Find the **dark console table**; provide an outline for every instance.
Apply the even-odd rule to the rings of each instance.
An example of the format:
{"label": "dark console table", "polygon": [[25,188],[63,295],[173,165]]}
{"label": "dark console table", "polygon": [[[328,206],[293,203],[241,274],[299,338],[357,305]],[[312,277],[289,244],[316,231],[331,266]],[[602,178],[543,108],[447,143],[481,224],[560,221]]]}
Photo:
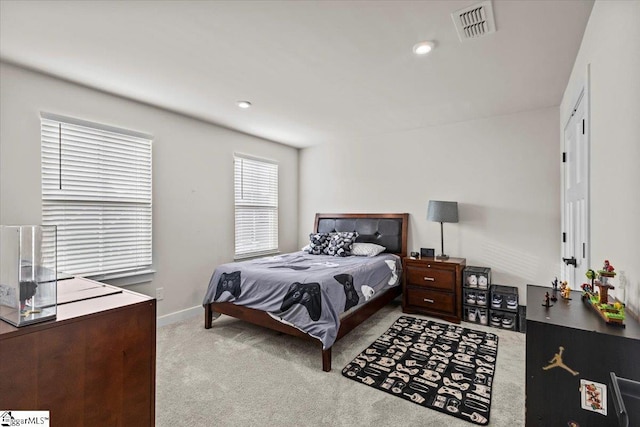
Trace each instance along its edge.
{"label": "dark console table", "polygon": [[155,372],[156,300],[147,296],[82,278],[58,281],[57,306],[57,319],[18,328],[0,320],[0,410],[49,410],[51,426],[155,426]]}
{"label": "dark console table", "polygon": [[[614,372],[619,377],[640,381],[640,323],[628,315],[624,327],[606,325],[598,315],[581,300],[581,292],[575,291],[571,293],[571,301],[563,300],[558,290],[558,299],[550,309],[543,306],[545,292],[552,293],[552,288],[528,285],[527,290],[526,379],[526,426],[567,426],[571,420],[582,426],[618,426],[613,399],[610,372]],[[607,416],[581,408],[580,379],[596,382],[607,385]],[[636,401],[626,405],[631,417],[637,417],[640,410]]]}

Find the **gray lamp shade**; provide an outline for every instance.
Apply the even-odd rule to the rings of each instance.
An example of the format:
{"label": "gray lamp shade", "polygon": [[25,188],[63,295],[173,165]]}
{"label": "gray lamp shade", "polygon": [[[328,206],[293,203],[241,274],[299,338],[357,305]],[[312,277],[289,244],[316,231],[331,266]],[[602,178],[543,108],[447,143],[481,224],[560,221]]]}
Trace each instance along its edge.
{"label": "gray lamp shade", "polygon": [[430,200],[428,205],[427,220],[437,222],[458,223],[458,206],[457,202],[443,201],[438,201]]}

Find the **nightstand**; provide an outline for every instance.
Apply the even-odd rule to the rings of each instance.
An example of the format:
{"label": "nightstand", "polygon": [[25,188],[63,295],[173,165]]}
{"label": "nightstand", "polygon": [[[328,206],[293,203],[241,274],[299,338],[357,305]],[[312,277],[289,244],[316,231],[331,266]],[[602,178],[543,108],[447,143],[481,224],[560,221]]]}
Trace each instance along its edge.
{"label": "nightstand", "polygon": [[403,260],[403,290],[402,307],[404,313],[416,313],[438,317],[451,322],[460,323],[462,315],[462,272],[467,260],[463,258],[450,258],[446,260],[440,260],[433,258],[412,259],[405,256]]}

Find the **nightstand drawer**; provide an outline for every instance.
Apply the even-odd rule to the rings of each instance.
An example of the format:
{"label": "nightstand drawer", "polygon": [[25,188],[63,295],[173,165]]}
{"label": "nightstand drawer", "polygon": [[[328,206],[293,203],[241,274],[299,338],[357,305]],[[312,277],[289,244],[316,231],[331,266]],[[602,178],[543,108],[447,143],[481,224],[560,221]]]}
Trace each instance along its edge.
{"label": "nightstand drawer", "polygon": [[456,283],[456,271],[433,268],[410,266],[407,269],[407,285],[426,286],[432,288],[436,288],[445,290],[454,291]]}
{"label": "nightstand drawer", "polygon": [[427,290],[418,288],[407,288],[407,303],[412,306],[421,307],[447,313],[455,313],[456,304],[455,303],[455,295],[451,293]]}

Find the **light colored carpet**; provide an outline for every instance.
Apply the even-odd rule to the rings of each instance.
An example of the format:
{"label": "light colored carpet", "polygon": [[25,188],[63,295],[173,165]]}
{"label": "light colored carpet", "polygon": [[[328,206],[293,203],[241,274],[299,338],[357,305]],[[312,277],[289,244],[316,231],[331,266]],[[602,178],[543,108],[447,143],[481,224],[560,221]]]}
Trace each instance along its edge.
{"label": "light colored carpet", "polygon": [[[342,368],[391,326],[403,312],[397,299],[381,310],[334,345],[332,372],[326,373],[321,370],[321,354],[319,345],[262,328],[225,316],[214,321],[212,329],[204,330],[203,315],[159,328],[157,336],[157,381],[156,416],[157,426],[369,426],[470,426],[474,424],[420,406],[347,379],[341,375]],[[499,348],[492,398],[490,426],[524,426],[525,334],[462,322],[463,327],[494,332],[499,336]]]}

